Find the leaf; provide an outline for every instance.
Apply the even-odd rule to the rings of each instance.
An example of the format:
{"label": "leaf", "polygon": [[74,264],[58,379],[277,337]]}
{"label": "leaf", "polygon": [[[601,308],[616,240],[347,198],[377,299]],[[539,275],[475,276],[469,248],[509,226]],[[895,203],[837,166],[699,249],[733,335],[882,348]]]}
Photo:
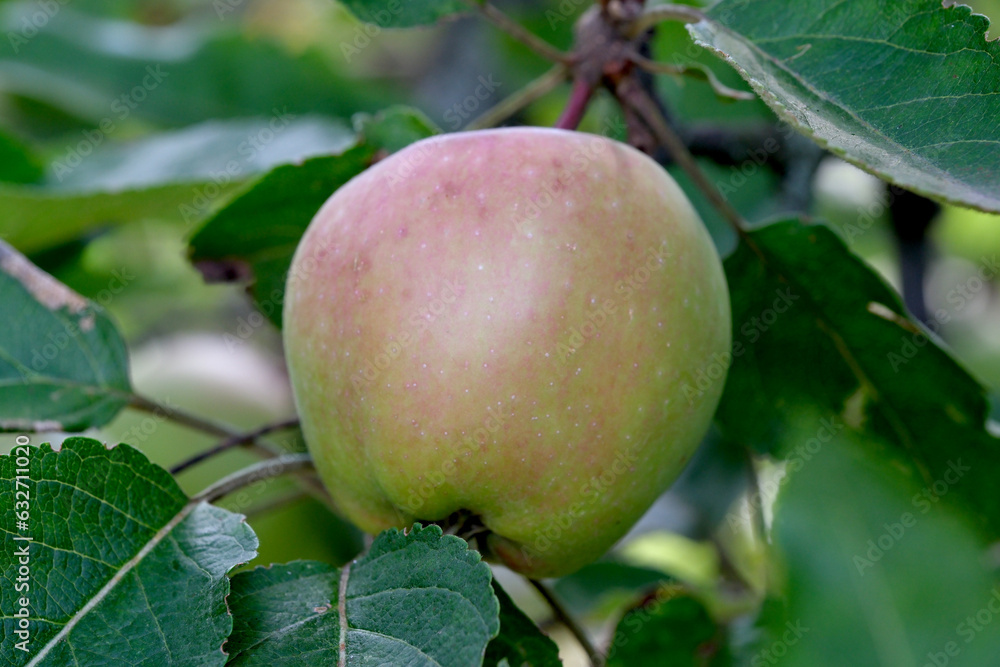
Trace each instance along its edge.
{"label": "leaf", "polygon": [[216,202],[221,200],[234,189],[235,183],[221,186],[214,183],[184,183],[111,193],[61,194],[48,188],[0,186],[0,228],[6,241],[27,253],[33,253],[72,241],[91,231],[149,218],[173,222],[196,220]]}
{"label": "leaf", "polygon": [[0,431],[76,431],[108,423],[127,403],[131,394],[125,344],[113,323],[101,309],[42,271],[11,247],[0,241],[0,303],[10,319],[7,326],[0,327]]}
{"label": "leaf", "polygon": [[258,309],[280,327],[286,277],[297,244],[314,215],[333,192],[367,167],[375,153],[370,146],[358,145],[337,156],[312,158],[300,165],[285,165],[275,169],[248,186],[224,208],[209,219],[190,241],[190,258],[208,282],[252,282],[251,292]]}
{"label": "leaf", "polygon": [[483,665],[491,667],[501,664],[505,659],[510,667],[557,667],[561,665],[557,645],[547,636],[541,632],[531,619],[520,610],[502,587],[494,579],[493,591],[499,601],[500,607],[500,633],[488,644]]}
{"label": "leaf", "polygon": [[374,115],[368,114],[357,114],[354,118],[354,125],[359,137],[359,141],[379,148],[390,153],[396,152],[414,142],[441,133],[440,129],[420,111],[406,107],[392,107]]}
{"label": "leaf", "polygon": [[18,141],[11,136],[4,132],[0,132],[0,182],[25,184],[37,182],[43,176],[43,170],[37,157]]}
{"label": "leaf", "polygon": [[[46,103],[95,127],[67,138],[64,155],[92,135],[94,143],[126,133],[137,121],[164,127],[182,127],[212,119],[273,116],[277,112],[301,115],[312,113],[346,119],[358,111],[377,109],[398,99],[376,83],[359,84],[331,67],[331,59],[314,48],[295,55],[268,37],[249,39],[239,34],[225,13],[199,29],[182,25],[155,27],[89,16],[62,6],[25,45],[9,38],[13,35],[20,36],[24,20],[30,21],[38,8],[30,3],[18,3],[0,18],[4,39],[0,41],[0,72],[6,92]],[[80,37],[114,33],[114,42]],[[219,2],[215,8],[232,9],[231,3]]]}
{"label": "leaf", "polygon": [[989,20],[962,5],[944,8],[940,0],[913,0],[903,3],[886,0],[812,0],[796,4],[794,13],[785,0],[722,0],[707,12],[708,19],[687,28],[699,43],[712,49],[732,63],[779,116],[838,155],[894,183],[928,196],[987,211],[1000,212],[1000,48],[999,41],[986,42]]}
{"label": "leaf", "polygon": [[[109,450],[95,440],[70,437],[57,452],[49,446],[15,448],[10,456],[0,457],[0,494],[7,509],[17,500],[28,502],[26,529],[15,522],[15,511],[4,512],[3,551],[0,562],[6,582],[14,582],[23,564],[30,570],[26,589],[1,597],[4,642],[0,643],[0,662],[6,665],[52,666],[125,665],[206,666],[226,663],[221,647],[233,624],[224,600],[229,591],[228,570],[253,558],[258,541],[241,516],[186,497],[171,476],[125,443]],[[16,614],[22,609],[29,610],[27,653],[15,648]],[[28,599],[28,607],[20,605],[18,595]],[[29,535],[33,542],[17,541]],[[17,550],[27,548],[28,556]]]}
{"label": "leaf", "polygon": [[442,19],[470,9],[470,5],[462,0],[425,0],[421,2],[411,2],[406,0],[348,0],[343,0],[344,5],[363,22],[382,28],[401,28],[433,24]]}
{"label": "leaf", "polygon": [[[784,221],[751,231],[725,264],[733,308],[733,360],[717,416],[721,428],[732,438],[758,450],[805,461],[834,434],[847,428],[871,435],[891,446],[889,452],[909,473],[912,482],[921,486],[932,485],[958,460],[972,467],[948,499],[963,498],[966,511],[993,535],[1000,534],[1000,489],[994,477],[1000,462],[1000,443],[984,430],[989,408],[982,386],[908,316],[898,296],[827,227]],[[802,407],[820,411],[825,421],[791,451],[780,451],[781,434]],[[698,391],[722,375],[726,359],[719,359],[690,381],[686,391]],[[996,273],[1000,271],[996,258],[986,259]]]}
{"label": "leaf", "polygon": [[350,133],[342,125],[316,118],[298,118],[291,114],[281,114],[269,119],[246,119],[210,122],[173,132],[166,132],[125,144],[100,144],[81,162],[71,161],[61,154],[50,167],[52,184],[46,187],[0,187],[0,226],[11,244],[30,254],[67,242],[94,230],[149,218],[191,224],[223,202],[243,182],[263,171],[316,154],[341,149],[350,142]]}
{"label": "leaf", "polygon": [[368,167],[379,149],[397,148],[435,133],[436,128],[421,115],[408,109],[395,108],[371,117],[359,117],[357,124],[362,136],[357,144],[339,155],[311,159],[300,165],[287,165],[276,168],[250,185],[224,208],[209,219],[190,241],[191,259],[209,282],[249,282],[256,307],[280,327],[286,277],[297,245],[312,219],[326,200],[339,188]]}
{"label": "leaf", "polygon": [[608,652],[607,667],[657,667],[668,664],[672,667],[724,667],[732,664],[725,629],[717,625],[700,602],[675,584],[661,589],[638,606],[626,612],[617,627]]}
{"label": "leaf", "polygon": [[606,558],[586,566],[571,575],[558,579],[555,584],[555,592],[564,603],[577,614],[587,614],[596,607],[611,593],[619,591],[632,595],[645,592],[662,584],[670,578],[665,573],[653,569],[631,565]]}
{"label": "leaf", "polygon": [[233,666],[297,667],[304,664],[337,665],[342,641],[347,665],[434,665],[464,667],[481,662],[488,641],[499,631],[498,604],[489,584],[492,576],[488,566],[459,537],[443,536],[438,526],[421,527],[418,523],[406,534],[393,528],[378,535],[368,553],[340,570],[318,562],[301,561],[235,574],[229,604],[235,617],[234,631],[226,647]]}
{"label": "leaf", "polygon": [[100,191],[111,192],[160,186],[170,183],[214,183],[223,186],[286,163],[297,162],[307,157],[341,151],[353,142],[353,133],[344,124],[317,117],[300,117],[293,113],[276,110],[270,117],[206,122],[179,130],[155,134],[127,143],[101,143],[80,163],[84,168],[74,168],[61,155],[49,169],[54,172],[49,184],[62,190],[79,192]]}
{"label": "leaf", "polygon": [[[891,462],[878,457],[879,447],[844,430],[810,460],[779,482],[782,486],[775,509],[773,536],[785,569],[784,598],[765,606],[760,622],[765,631],[749,664],[779,664],[785,667],[837,667],[849,665],[993,665],[1000,654],[1000,627],[995,618],[1000,605],[1000,589],[984,558],[981,541],[965,520],[944,504],[930,500],[935,489],[919,488]],[[796,439],[814,427],[806,420],[788,436]],[[948,477],[958,488],[965,482],[959,477]]]}

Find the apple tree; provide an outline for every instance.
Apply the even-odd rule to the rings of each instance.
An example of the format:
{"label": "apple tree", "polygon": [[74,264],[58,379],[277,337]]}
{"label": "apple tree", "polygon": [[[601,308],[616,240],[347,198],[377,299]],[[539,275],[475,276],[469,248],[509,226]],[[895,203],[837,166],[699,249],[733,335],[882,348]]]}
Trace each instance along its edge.
{"label": "apple tree", "polygon": [[3,530],[0,659],[3,665],[425,665],[980,666],[1000,663],[1000,51],[987,16],[1000,13],[997,0],[781,0],[655,1],[317,0],[8,0],[0,8],[0,474]]}

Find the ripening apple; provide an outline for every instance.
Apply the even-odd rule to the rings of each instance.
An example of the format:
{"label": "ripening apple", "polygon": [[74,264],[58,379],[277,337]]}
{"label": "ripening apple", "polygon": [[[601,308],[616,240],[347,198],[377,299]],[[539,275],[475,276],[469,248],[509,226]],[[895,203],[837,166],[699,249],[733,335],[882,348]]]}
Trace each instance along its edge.
{"label": "ripening apple", "polygon": [[683,192],[658,164],[629,146],[597,136],[553,129],[515,128],[453,134],[422,140],[378,163],[336,191],[316,215],[297,249],[289,276],[284,313],[284,339],[294,393],[308,447],[327,487],[344,514],[367,532],[444,519],[460,511],[482,523],[485,554],[532,578],[565,575],[598,558],[614,544],[677,476],[705,434],[723,387],[731,337],[728,293],[720,261],[707,232]]}

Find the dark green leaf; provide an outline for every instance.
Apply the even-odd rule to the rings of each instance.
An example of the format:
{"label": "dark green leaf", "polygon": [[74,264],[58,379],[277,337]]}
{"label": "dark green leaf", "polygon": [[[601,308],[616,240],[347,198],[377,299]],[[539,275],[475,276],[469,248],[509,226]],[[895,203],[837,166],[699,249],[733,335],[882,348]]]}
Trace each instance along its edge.
{"label": "dark green leaf", "polygon": [[444,18],[470,9],[469,4],[461,0],[426,0],[419,2],[404,0],[343,0],[343,4],[362,21],[372,26],[371,31],[383,28],[400,28],[432,24]]}
{"label": "dark green leaf", "polygon": [[663,665],[674,667],[724,667],[732,664],[725,629],[715,623],[700,601],[689,595],[679,586],[673,585],[661,589],[638,606],[626,612],[617,627],[608,654],[607,667],[659,667]]}
{"label": "dark green leaf", "polygon": [[1000,212],[1000,134],[996,118],[1000,118],[1000,42],[985,40],[990,21],[961,4],[945,8],[940,0],[912,0],[908,2],[872,2],[868,0],[809,0],[795,4],[792,12],[787,0],[722,0],[707,13],[709,19],[688,27],[697,40],[730,60],[778,115],[838,155],[890,181],[929,196],[988,211]]}
{"label": "dark green leaf", "polygon": [[242,666],[295,667],[306,664],[337,665],[343,641],[347,665],[434,665],[464,667],[480,663],[488,642],[499,631],[498,604],[490,586],[491,571],[459,537],[443,536],[439,526],[422,527],[418,524],[406,534],[393,528],[377,536],[368,553],[340,570],[321,563],[302,561],[235,574],[229,604],[235,617],[234,631],[226,648],[232,657],[229,664]]}
{"label": "dark green leaf", "polygon": [[258,308],[280,327],[286,277],[297,244],[314,215],[333,192],[367,167],[375,152],[368,145],[359,145],[337,156],[313,158],[300,165],[284,165],[263,176],[230,202],[228,206],[209,219],[190,241],[191,259],[209,282],[252,281],[252,294]]}
{"label": "dark green leaf", "polygon": [[75,431],[106,424],[126,405],[131,394],[125,345],[115,326],[99,307],[87,301],[32,264],[13,248],[0,241],[0,302],[8,319],[6,326],[0,327],[0,431]]}
{"label": "dark green leaf", "polygon": [[41,179],[43,172],[39,159],[17,140],[4,132],[0,132],[0,181],[4,182],[24,184],[34,183]]}
{"label": "dark green leaf", "polygon": [[493,590],[499,601],[500,607],[500,633],[488,644],[483,665],[489,667],[494,667],[504,660],[512,667],[557,667],[562,664],[559,658],[557,645],[536,626],[518,607],[502,587],[494,579]]}
{"label": "dark green leaf", "polygon": [[[949,484],[919,488],[891,462],[878,458],[878,447],[845,431],[826,444],[816,456],[783,479],[774,519],[775,541],[786,567],[785,599],[765,606],[761,623],[765,630],[747,664],[779,664],[783,667],[840,667],[847,665],[983,666],[996,664],[1000,654],[1000,590],[984,559],[981,541],[966,521],[933,495],[948,492]],[[815,424],[792,428],[787,435],[792,442],[808,436]],[[966,481],[955,471],[945,478],[960,488]]]}
{"label": "dark green leaf", "polygon": [[[257,539],[239,515],[187,498],[167,471],[150,463],[140,452],[124,444],[109,450],[93,439],[70,438],[56,452],[49,447],[16,447],[9,456],[0,457],[0,498],[8,511],[3,513],[3,550],[0,562],[6,584],[0,601],[4,641],[0,643],[0,662],[5,665],[72,666],[122,665],[207,666],[225,664],[222,646],[233,625],[224,600],[230,589],[226,572],[256,555]],[[16,649],[19,610],[29,610],[27,652]],[[13,589],[22,565],[29,570],[24,590]],[[25,518],[15,516],[14,503],[28,498]],[[32,542],[18,541],[17,537],[32,537]],[[27,557],[16,550],[27,548]]]}
{"label": "dark green leaf", "polygon": [[[967,510],[994,534],[1000,534],[1000,488],[994,477],[1000,462],[1000,444],[984,430],[989,408],[982,387],[931,338],[909,319],[897,296],[870,267],[849,253],[840,239],[826,227],[787,220],[753,231],[725,263],[733,307],[733,361],[717,417],[729,437],[760,450],[806,461],[830,436],[846,427],[873,435],[893,446],[891,452],[919,485],[933,484],[958,460],[972,467],[949,498],[963,497]],[[809,438],[791,451],[779,451],[780,435],[800,407],[821,410],[825,420]],[[726,359],[720,359],[691,381],[687,391],[696,391],[719,378]],[[1000,271],[996,258],[984,258],[986,270]]]}
{"label": "dark green leaf", "polygon": [[279,167],[257,180],[208,221],[190,240],[191,258],[208,281],[252,281],[251,291],[257,307],[280,327],[286,277],[299,240],[322,205],[336,190],[368,167],[379,149],[399,149],[413,141],[433,135],[437,130],[422,115],[407,109],[398,108],[381,113],[373,117],[361,117],[356,121],[362,135],[357,145],[339,155],[311,159],[300,165],[287,165]]}
{"label": "dark green leaf", "polygon": [[661,571],[627,564],[607,559],[586,566],[575,573],[557,580],[555,584],[555,591],[561,600],[577,614],[586,614],[595,608],[607,595],[618,591],[633,595],[643,593],[664,583],[669,577]]}

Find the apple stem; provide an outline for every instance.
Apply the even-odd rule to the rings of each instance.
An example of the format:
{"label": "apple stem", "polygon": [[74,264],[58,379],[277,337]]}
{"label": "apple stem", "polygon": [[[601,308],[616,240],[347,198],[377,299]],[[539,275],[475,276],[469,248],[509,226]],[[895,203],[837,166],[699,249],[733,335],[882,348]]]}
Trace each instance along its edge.
{"label": "apple stem", "polygon": [[572,91],[568,103],[561,116],[554,127],[561,129],[575,130],[581,122],[594,91],[594,87],[580,77],[574,79]]}
{"label": "apple stem", "polygon": [[535,579],[527,579],[542,596],[552,609],[555,617],[560,622],[570,631],[587,654],[592,667],[600,667],[604,662],[604,658],[594,646],[584,629],[568,611],[562,603],[544,583]]}

